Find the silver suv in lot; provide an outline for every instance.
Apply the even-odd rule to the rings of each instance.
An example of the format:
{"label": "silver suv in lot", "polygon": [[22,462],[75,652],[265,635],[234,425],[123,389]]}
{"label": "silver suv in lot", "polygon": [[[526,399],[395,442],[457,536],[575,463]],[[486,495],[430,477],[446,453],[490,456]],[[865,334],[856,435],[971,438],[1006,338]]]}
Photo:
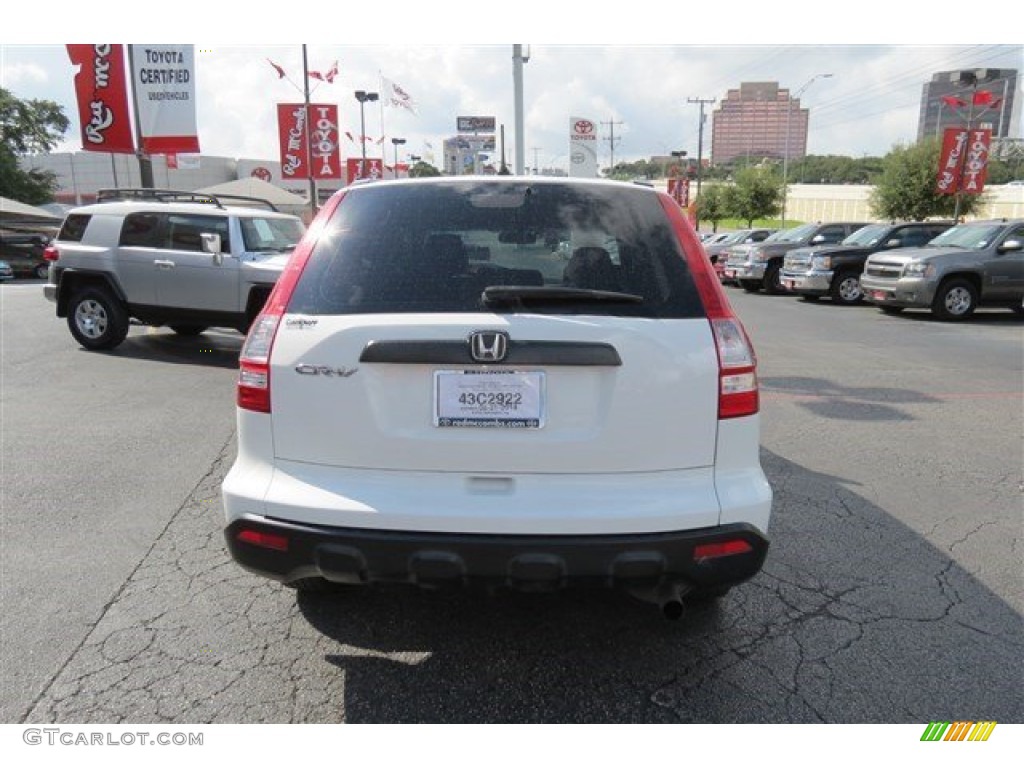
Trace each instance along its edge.
{"label": "silver suv in lot", "polygon": [[257,573],[303,590],[384,582],[539,590],[575,585],[628,590],[677,617],[689,597],[714,597],[758,573],[765,556],[772,494],[759,463],[759,400],[754,353],[692,229],[671,197],[645,186],[610,181],[491,177],[386,181],[346,188],[331,198],[295,253],[242,347],[238,385],[238,454],[222,486],[227,545],[236,562]]}
{"label": "silver suv in lot", "polygon": [[[43,255],[51,262],[43,295],[56,304],[57,317],[66,317],[71,334],[85,348],[96,351],[114,348],[126,338],[131,321],[153,326],[168,326],[181,335],[196,335],[211,327],[228,327],[244,333],[263,305],[305,228],[300,218],[279,212],[269,203],[246,198],[205,195],[167,190],[101,190],[96,204],[70,210],[59,233]],[[243,205],[228,205],[229,200]]]}
{"label": "silver suv in lot", "polygon": [[867,259],[861,281],[866,300],[886,312],[895,313],[907,308],[926,308],[942,320],[962,320],[972,315],[978,306],[1006,306],[1019,314],[1024,310],[1024,219],[1001,219],[960,224],[946,231],[921,248],[908,248],[874,254]]}

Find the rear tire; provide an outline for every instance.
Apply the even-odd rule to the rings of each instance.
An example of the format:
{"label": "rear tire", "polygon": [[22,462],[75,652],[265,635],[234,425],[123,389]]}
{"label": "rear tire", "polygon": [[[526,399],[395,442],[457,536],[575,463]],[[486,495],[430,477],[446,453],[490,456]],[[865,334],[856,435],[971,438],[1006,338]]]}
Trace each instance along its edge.
{"label": "rear tire", "polygon": [[48,279],[49,265],[44,263],[36,266],[33,271],[34,277],[41,279]]}
{"label": "rear tire", "polygon": [[970,317],[975,311],[978,301],[978,292],[972,282],[962,278],[953,278],[942,283],[937,291],[932,304],[932,312],[939,318],[946,321],[959,321]]}
{"label": "rear tire", "polygon": [[70,332],[79,343],[87,349],[96,351],[112,349],[124,341],[128,333],[130,319],[126,310],[106,287],[91,286],[82,289],[73,295],[69,303],[67,319]]}

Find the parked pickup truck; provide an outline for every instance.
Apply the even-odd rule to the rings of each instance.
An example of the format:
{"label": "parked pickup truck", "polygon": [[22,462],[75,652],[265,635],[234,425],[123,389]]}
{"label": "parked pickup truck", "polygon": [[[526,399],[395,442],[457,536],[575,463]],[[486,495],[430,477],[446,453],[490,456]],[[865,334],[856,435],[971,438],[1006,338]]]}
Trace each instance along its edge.
{"label": "parked pickup truck", "polygon": [[794,249],[785,256],[781,279],[784,288],[801,296],[804,300],[815,301],[824,296],[830,296],[833,302],[839,304],[857,304],[863,299],[860,277],[868,256],[879,251],[923,245],[952,226],[952,221],[937,222],[913,222],[869,225],[858,230],[835,246],[815,246]]}
{"label": "parked pickup truck", "polygon": [[810,223],[776,233],[761,243],[757,244],[733,246],[728,252],[723,279],[737,281],[747,292],[755,292],[763,288],[767,293],[776,294],[785,292],[780,279],[785,254],[798,247],[837,244],[861,227],[865,226],[867,222],[831,222],[827,223]]}
{"label": "parked pickup truck", "polygon": [[928,246],[876,253],[867,259],[861,281],[866,300],[888,313],[895,313],[911,307],[930,308],[933,314],[944,320],[960,320],[968,318],[979,305],[1003,306],[1024,314],[1024,218],[968,222],[955,226],[929,242]]}

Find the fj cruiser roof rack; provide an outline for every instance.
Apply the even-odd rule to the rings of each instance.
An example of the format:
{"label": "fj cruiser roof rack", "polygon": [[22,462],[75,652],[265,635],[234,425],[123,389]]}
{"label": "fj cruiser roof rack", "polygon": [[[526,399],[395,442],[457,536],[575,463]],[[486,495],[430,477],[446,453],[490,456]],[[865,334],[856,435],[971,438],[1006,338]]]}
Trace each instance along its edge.
{"label": "fj cruiser roof rack", "polygon": [[96,203],[137,200],[145,201],[175,203],[188,202],[213,205],[223,210],[225,201],[228,205],[233,201],[237,201],[264,206],[273,211],[278,211],[277,207],[266,199],[229,194],[213,194],[165,189],[143,188],[112,188],[98,190],[96,196]]}

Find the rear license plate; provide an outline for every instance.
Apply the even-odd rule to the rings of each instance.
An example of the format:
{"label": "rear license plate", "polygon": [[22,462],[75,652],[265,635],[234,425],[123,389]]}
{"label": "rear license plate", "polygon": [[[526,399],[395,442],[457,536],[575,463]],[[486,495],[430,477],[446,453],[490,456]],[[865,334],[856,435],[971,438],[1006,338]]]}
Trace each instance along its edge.
{"label": "rear license plate", "polygon": [[875,290],[871,292],[871,298],[878,300],[886,300],[888,297],[888,293],[885,291],[879,290]]}
{"label": "rear license plate", "polygon": [[434,385],[434,425],[438,427],[476,427],[534,429],[543,427],[545,419],[545,373],[537,371],[436,371]]}

